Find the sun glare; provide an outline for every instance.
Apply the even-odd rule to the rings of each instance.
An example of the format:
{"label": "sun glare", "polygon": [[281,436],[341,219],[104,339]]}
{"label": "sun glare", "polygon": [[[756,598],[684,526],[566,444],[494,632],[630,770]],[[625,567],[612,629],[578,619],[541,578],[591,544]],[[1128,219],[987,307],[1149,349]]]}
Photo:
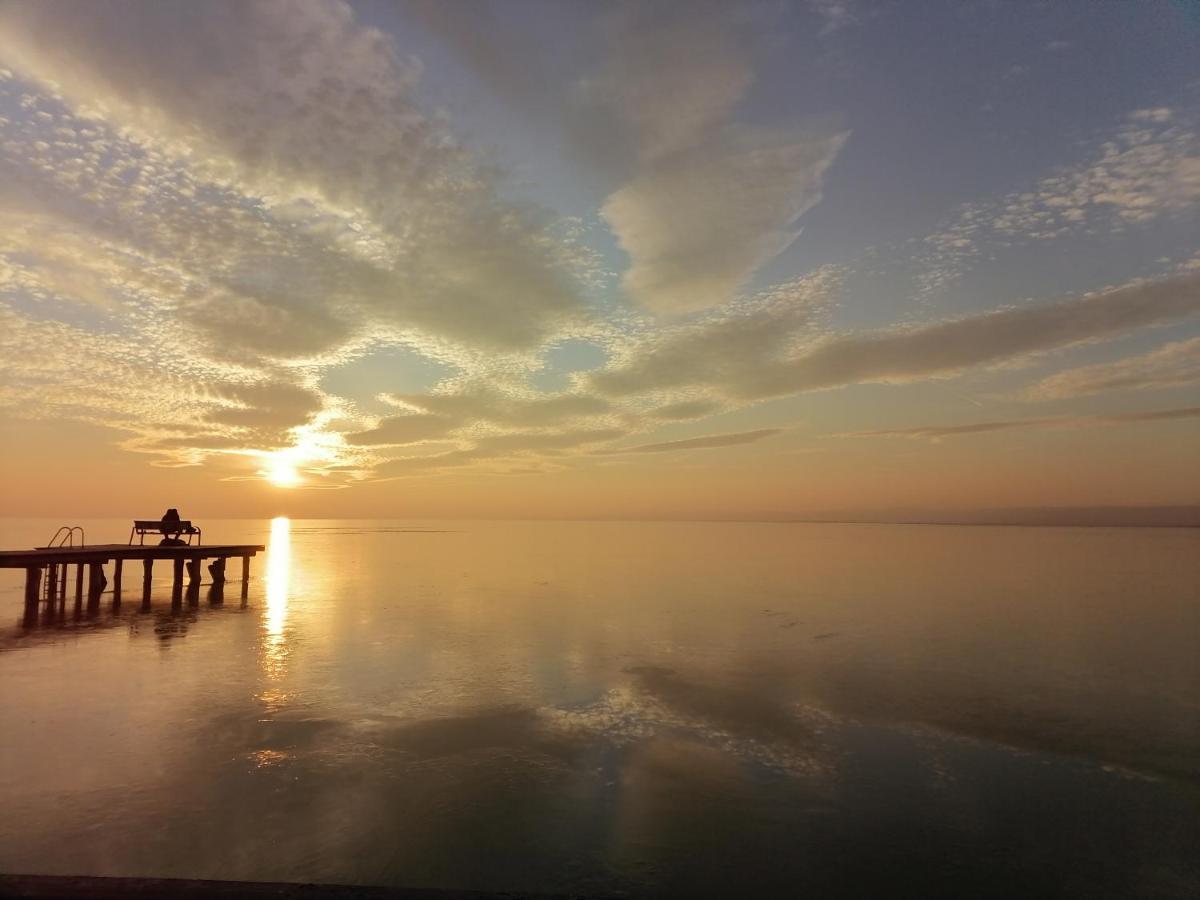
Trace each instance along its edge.
{"label": "sun glare", "polygon": [[275,486],[284,488],[297,486],[301,480],[295,465],[287,459],[278,458],[271,461],[265,475],[268,481]]}

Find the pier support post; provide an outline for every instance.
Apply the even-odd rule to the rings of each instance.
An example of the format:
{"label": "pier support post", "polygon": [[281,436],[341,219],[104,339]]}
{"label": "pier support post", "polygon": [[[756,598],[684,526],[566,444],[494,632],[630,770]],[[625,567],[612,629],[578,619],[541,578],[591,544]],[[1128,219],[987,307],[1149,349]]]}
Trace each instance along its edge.
{"label": "pier support post", "polygon": [[84,563],[77,563],[76,568],[75,599],[78,604],[82,599],[83,591],[84,567]]}
{"label": "pier support post", "polygon": [[196,606],[199,602],[199,591],[201,580],[201,569],[202,561],[199,557],[187,561],[188,578],[187,595],[187,599],[190,606]]}
{"label": "pier support post", "polygon": [[225,580],[225,572],[226,558],[218,557],[209,564],[208,569],[212,581],[209,593],[209,603],[214,606],[222,604],[224,599],[223,594]]}
{"label": "pier support post", "polygon": [[47,568],[47,577],[46,594],[49,601],[53,603],[57,600],[58,590],[58,564],[50,564]]}
{"label": "pier support post", "polygon": [[218,557],[209,564],[208,568],[213,584],[223,584],[225,580],[226,557]]}
{"label": "pier support post", "polygon": [[26,578],[24,599],[25,603],[25,619],[28,624],[31,620],[36,623],[40,593],[41,573],[41,567],[30,566],[26,568]]}
{"label": "pier support post", "polygon": [[142,601],[143,609],[148,610],[150,606],[151,596],[153,559],[147,558],[143,560],[143,574]]}
{"label": "pier support post", "polygon": [[245,600],[248,594],[248,590],[250,563],[250,556],[242,556],[242,563],[241,592],[241,599]]}
{"label": "pier support post", "polygon": [[88,563],[88,580],[87,605],[89,613],[98,611],[100,598],[107,581],[104,575],[102,562]]}
{"label": "pier support post", "polygon": [[182,599],[184,560],[176,557],[173,561],[173,575],[171,601],[173,606],[180,604]]}
{"label": "pier support post", "polygon": [[119,608],[122,588],[122,579],[123,559],[117,558],[114,562],[113,589],[113,603],[114,609]]}

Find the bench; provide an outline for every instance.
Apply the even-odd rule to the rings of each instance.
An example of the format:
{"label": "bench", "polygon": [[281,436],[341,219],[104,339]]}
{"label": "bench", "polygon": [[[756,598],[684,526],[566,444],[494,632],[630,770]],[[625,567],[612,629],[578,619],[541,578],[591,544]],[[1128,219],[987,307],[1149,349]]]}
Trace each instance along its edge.
{"label": "bench", "polygon": [[135,535],[139,536],[139,545],[144,544],[144,538],[146,534],[160,534],[165,538],[179,539],[182,535],[187,537],[187,542],[189,546],[194,535],[197,539],[197,544],[201,544],[202,534],[201,529],[187,520],[170,520],[154,519],[152,520],[134,520],[129,541],[131,546]]}

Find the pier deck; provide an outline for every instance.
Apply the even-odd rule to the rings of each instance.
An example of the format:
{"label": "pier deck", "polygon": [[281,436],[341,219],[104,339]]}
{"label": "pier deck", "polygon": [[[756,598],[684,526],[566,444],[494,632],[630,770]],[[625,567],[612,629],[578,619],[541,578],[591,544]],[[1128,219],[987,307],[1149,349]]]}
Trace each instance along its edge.
{"label": "pier deck", "polygon": [[153,563],[157,560],[171,561],[173,568],[172,603],[179,602],[182,597],[185,567],[187,571],[189,590],[199,587],[202,561],[210,560],[209,571],[214,587],[219,590],[225,582],[225,568],[228,558],[242,559],[242,591],[244,596],[249,578],[249,559],[266,549],[264,545],[225,544],[195,545],[170,545],[92,544],[81,546],[62,546],[0,551],[0,568],[23,568],[26,572],[25,599],[26,615],[36,617],[39,602],[65,600],[68,581],[67,566],[75,565],[75,600],[82,603],[85,582],[84,570],[87,566],[87,597],[89,605],[96,605],[108,582],[103,570],[106,564],[113,563],[112,591],[115,604],[120,602],[124,561],[141,561],[143,568],[143,604],[149,604]]}

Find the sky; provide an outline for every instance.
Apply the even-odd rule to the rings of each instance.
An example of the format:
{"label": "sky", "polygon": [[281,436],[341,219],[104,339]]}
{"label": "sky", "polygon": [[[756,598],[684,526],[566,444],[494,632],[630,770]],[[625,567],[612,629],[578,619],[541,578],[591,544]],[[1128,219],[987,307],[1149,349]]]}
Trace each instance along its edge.
{"label": "sky", "polygon": [[0,514],[57,516],[154,515],[169,505],[190,516],[792,518],[1049,507],[1200,504],[1200,3],[1182,2],[880,2],[837,0],[738,2],[187,0],[0,1]]}

